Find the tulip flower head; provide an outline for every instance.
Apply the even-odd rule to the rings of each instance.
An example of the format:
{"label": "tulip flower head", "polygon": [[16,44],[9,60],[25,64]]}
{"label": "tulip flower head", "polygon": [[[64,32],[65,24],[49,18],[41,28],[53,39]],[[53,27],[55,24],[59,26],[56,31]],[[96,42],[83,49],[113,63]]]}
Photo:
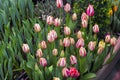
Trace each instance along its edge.
{"label": "tulip flower head", "polygon": [[82,38],[82,32],[80,31],[77,32],[77,36],[78,40],[80,38]]}
{"label": "tulip flower head", "polygon": [[59,80],[61,79],[57,77],[53,77],[53,80]]}
{"label": "tulip flower head", "polygon": [[72,16],[72,20],[74,21],[77,20],[77,14],[75,12]]}
{"label": "tulip flower head", "polygon": [[61,23],[61,19],[56,18],[55,20],[54,18],[54,26],[56,26],[56,27],[60,26]]}
{"label": "tulip flower head", "polygon": [[69,12],[71,9],[70,3],[69,5],[68,3],[64,6],[64,10],[67,12]]}
{"label": "tulip flower head", "polygon": [[66,35],[70,35],[71,31],[69,27],[65,26],[64,29],[64,34]]}
{"label": "tulip flower head", "polygon": [[57,34],[55,30],[51,30],[48,34],[47,36],[47,40],[50,42],[56,41],[54,40],[57,38]]}
{"label": "tulip flower head", "polygon": [[112,46],[116,46],[115,45],[117,41],[115,37],[113,37],[112,39],[111,37],[110,43]]}
{"label": "tulip flower head", "polygon": [[66,65],[66,58],[60,58],[57,63],[57,66],[61,67],[65,67]]}
{"label": "tulip flower head", "polygon": [[58,8],[62,8],[63,6],[63,0],[56,0],[56,5]]}
{"label": "tulip flower head", "polygon": [[58,54],[58,50],[56,48],[52,50],[52,54],[55,56],[59,55]]}
{"label": "tulip flower head", "polygon": [[70,58],[70,62],[72,65],[77,64],[77,58],[73,55],[71,55]]}
{"label": "tulip flower head", "polygon": [[87,14],[84,12],[83,12],[81,16],[81,21],[84,20],[88,21],[88,17],[89,18]]}
{"label": "tulip flower head", "polygon": [[76,78],[80,76],[80,74],[76,68],[74,67],[70,67],[70,76],[74,78]]}
{"label": "tulip flower head", "polygon": [[91,17],[94,16],[94,10],[93,6],[89,4],[89,6],[88,6],[86,11],[87,15]]}
{"label": "tulip flower head", "polygon": [[40,32],[41,28],[39,24],[37,23],[35,24],[34,25],[34,31],[36,32]]}
{"label": "tulip flower head", "polygon": [[47,60],[44,58],[40,58],[39,61],[40,65],[44,67],[48,66],[47,65]]}
{"label": "tulip flower head", "polygon": [[48,25],[52,25],[53,23],[53,17],[51,16],[47,16],[47,20],[46,21]]}
{"label": "tulip flower head", "polygon": [[78,40],[76,44],[76,48],[79,48],[84,46],[84,40],[85,39],[82,38],[78,39]]}
{"label": "tulip flower head", "polygon": [[95,48],[96,42],[92,41],[90,41],[88,45],[88,47],[92,52]]}
{"label": "tulip flower head", "polygon": [[46,49],[47,47],[46,43],[43,39],[43,41],[41,41],[40,46],[42,49]]}
{"label": "tulip flower head", "polygon": [[70,38],[70,42],[72,46],[73,44],[74,46],[75,42],[74,38]]}
{"label": "tulip flower head", "polygon": [[82,20],[82,27],[85,28],[87,27],[88,23],[88,21],[86,20]]}
{"label": "tulip flower head", "polygon": [[79,54],[81,57],[85,57],[87,54],[86,53],[86,49],[82,47],[79,49]]}
{"label": "tulip flower head", "polygon": [[65,67],[65,68],[62,69],[62,73],[63,77],[67,77],[71,74],[70,73],[69,69]]}
{"label": "tulip flower head", "polygon": [[99,27],[96,23],[93,27],[93,32],[97,34],[99,31]]}
{"label": "tulip flower head", "polygon": [[38,57],[39,58],[43,56],[43,53],[41,49],[38,49],[36,53],[36,57]]}
{"label": "tulip flower head", "polygon": [[105,42],[108,43],[109,43],[111,38],[110,34],[107,34],[105,37]]}
{"label": "tulip flower head", "polygon": [[63,43],[64,47],[69,47],[70,45],[70,40],[67,36],[67,38],[64,38]]}
{"label": "tulip flower head", "polygon": [[28,44],[23,44],[22,46],[22,50],[24,53],[28,53],[30,50]]}

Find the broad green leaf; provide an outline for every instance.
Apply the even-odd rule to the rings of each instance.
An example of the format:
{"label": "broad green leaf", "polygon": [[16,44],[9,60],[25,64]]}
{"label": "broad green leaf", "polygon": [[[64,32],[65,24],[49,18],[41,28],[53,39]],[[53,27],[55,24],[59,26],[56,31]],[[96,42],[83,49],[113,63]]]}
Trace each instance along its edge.
{"label": "broad green leaf", "polygon": [[82,80],[89,80],[96,77],[96,74],[94,73],[89,73],[85,75],[82,77]]}

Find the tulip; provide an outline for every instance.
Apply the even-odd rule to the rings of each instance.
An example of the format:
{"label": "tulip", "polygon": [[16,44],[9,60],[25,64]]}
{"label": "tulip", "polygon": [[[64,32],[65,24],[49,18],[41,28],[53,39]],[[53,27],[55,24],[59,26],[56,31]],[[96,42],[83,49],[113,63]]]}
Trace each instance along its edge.
{"label": "tulip", "polygon": [[72,20],[75,21],[77,20],[77,14],[75,12],[72,16]]}
{"label": "tulip", "polygon": [[53,80],[59,80],[61,79],[57,77],[53,77]]}
{"label": "tulip", "polygon": [[101,54],[104,49],[105,48],[98,48],[97,54]]}
{"label": "tulip", "polygon": [[53,49],[52,52],[53,55],[56,56],[58,55],[58,50],[57,49]]}
{"label": "tulip", "polygon": [[78,39],[78,40],[76,44],[76,48],[79,48],[84,46],[84,40],[85,39],[82,38]]}
{"label": "tulip", "polygon": [[75,42],[74,38],[70,38],[70,42],[72,46],[73,44],[74,46]]}
{"label": "tulip", "polygon": [[65,55],[64,50],[62,50],[60,56],[63,57],[64,57],[64,53]]}
{"label": "tulip", "polygon": [[63,46],[62,38],[61,40],[60,38],[59,45],[62,46]]}
{"label": "tulip", "polygon": [[74,67],[70,67],[70,76],[74,78],[78,78],[76,77],[80,76],[80,74],[76,68]]}
{"label": "tulip", "polygon": [[113,15],[113,10],[111,10],[113,9],[109,10],[108,14],[111,16]]}
{"label": "tulip", "polygon": [[53,23],[53,17],[51,16],[47,16],[47,21],[46,19],[47,24],[52,25]]}
{"label": "tulip", "polygon": [[58,8],[62,8],[63,6],[63,0],[56,0],[56,5]]}
{"label": "tulip", "polygon": [[98,48],[103,48],[104,50],[105,46],[105,42],[104,41],[100,41],[98,45]]}
{"label": "tulip", "polygon": [[80,31],[77,32],[77,36],[78,40],[80,38],[82,38],[82,32]]}
{"label": "tulip", "polygon": [[82,58],[83,57],[87,55],[86,53],[86,49],[82,47],[79,49],[79,54]]}
{"label": "tulip", "polygon": [[23,44],[22,47],[22,49],[24,53],[28,53],[30,50],[28,44]]}
{"label": "tulip", "polygon": [[55,30],[51,30],[48,34],[47,36],[47,40],[50,42],[56,41],[54,40],[57,38],[57,34]]}
{"label": "tulip", "polygon": [[81,20],[85,20],[88,21],[88,17],[89,18],[87,14],[84,12],[83,12],[81,16]]}
{"label": "tulip", "polygon": [[113,9],[114,13],[115,12],[118,10],[118,6],[114,6]]}
{"label": "tulip", "polygon": [[96,42],[90,41],[88,45],[88,47],[92,52],[95,48]]}
{"label": "tulip", "polygon": [[64,47],[69,47],[70,45],[70,39],[68,38],[64,38],[63,43]]}
{"label": "tulip", "polygon": [[57,63],[57,66],[61,67],[65,67],[66,65],[66,58],[60,58]]}
{"label": "tulip", "polygon": [[61,22],[61,20],[57,18],[55,19],[54,20],[54,24],[56,27],[60,26]]}
{"label": "tulip", "polygon": [[43,53],[41,49],[38,49],[36,53],[36,57],[40,57],[39,58],[43,56]]}
{"label": "tulip", "polygon": [[40,65],[44,67],[48,66],[47,65],[47,60],[44,58],[40,58],[39,61]]}
{"label": "tulip", "polygon": [[64,10],[67,12],[69,12],[71,9],[70,3],[69,5],[68,3],[64,6]]}
{"label": "tulip", "polygon": [[42,49],[46,49],[47,47],[46,42],[43,40],[40,44],[40,45]]}
{"label": "tulip", "polygon": [[94,10],[93,6],[89,4],[89,6],[87,8],[86,12],[88,16],[94,16]]}
{"label": "tulip", "polygon": [[40,32],[41,28],[39,24],[35,23],[37,24],[34,24],[34,31],[36,32]]}
{"label": "tulip", "polygon": [[88,21],[86,20],[82,20],[82,27],[85,28],[87,27],[88,23]]}
{"label": "tulip", "polygon": [[77,63],[77,60],[75,56],[73,55],[71,55],[70,58],[70,63],[73,65]]}
{"label": "tulip", "polygon": [[98,33],[99,31],[99,27],[96,23],[93,27],[93,31],[94,33]]}
{"label": "tulip", "polygon": [[111,37],[110,43],[112,46],[116,46],[115,45],[117,41],[115,37],[113,37],[112,39]]}
{"label": "tulip", "polygon": [[105,37],[105,42],[108,43],[109,43],[111,38],[110,34],[107,34]]}
{"label": "tulip", "polygon": [[62,73],[63,77],[68,77],[70,73],[69,69],[67,69],[66,67],[62,69]]}
{"label": "tulip", "polygon": [[65,26],[67,27],[64,27],[64,34],[66,35],[70,35],[71,31],[69,27]]}

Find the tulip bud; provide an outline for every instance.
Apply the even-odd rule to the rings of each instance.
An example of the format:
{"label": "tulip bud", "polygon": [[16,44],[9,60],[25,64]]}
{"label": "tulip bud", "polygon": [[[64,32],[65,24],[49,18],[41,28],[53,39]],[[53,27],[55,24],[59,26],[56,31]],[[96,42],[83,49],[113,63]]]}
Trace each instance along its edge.
{"label": "tulip bud", "polygon": [[100,41],[98,45],[99,48],[103,48],[104,50],[105,46],[105,42],[104,41]]}
{"label": "tulip bud", "polygon": [[98,33],[99,31],[99,27],[96,23],[93,27],[93,31],[94,33]]}
{"label": "tulip bud", "polygon": [[74,46],[75,42],[74,38],[70,38],[70,42],[72,46],[73,44]]}
{"label": "tulip bud", "polygon": [[57,18],[55,19],[54,20],[54,24],[56,27],[60,26],[61,22],[61,20]]}
{"label": "tulip bud", "polygon": [[113,15],[113,10],[111,10],[113,9],[109,10],[108,14],[111,16]]}
{"label": "tulip bud", "polygon": [[35,23],[37,24],[34,24],[34,28],[35,32],[40,32],[41,28],[39,24]]}
{"label": "tulip bud", "polygon": [[48,66],[47,65],[47,62],[45,58],[40,58],[39,61],[40,65],[44,67]]}
{"label": "tulip bud", "polygon": [[43,56],[43,53],[41,49],[38,49],[36,53],[36,57],[40,57],[39,58]]}
{"label": "tulip bud", "polygon": [[60,56],[63,57],[64,57],[64,50],[62,50]]}
{"label": "tulip bud", "polygon": [[60,58],[57,63],[57,66],[61,67],[65,67],[66,65],[66,58]]}
{"label": "tulip bud", "polygon": [[64,27],[64,34],[66,35],[70,35],[71,31],[69,27],[65,26],[67,27]]}
{"label": "tulip bud", "polygon": [[70,73],[69,69],[67,69],[66,67],[62,69],[62,73],[63,77],[68,77]]}
{"label": "tulip bud", "polygon": [[58,50],[57,49],[53,49],[52,52],[53,55],[56,56],[58,55]]}
{"label": "tulip bud", "polygon": [[94,16],[94,10],[93,6],[89,4],[89,6],[87,8],[86,12],[88,16]]}
{"label": "tulip bud", "polygon": [[56,41],[54,40],[57,38],[57,34],[55,30],[51,30],[48,34],[47,36],[47,40],[50,42]]}
{"label": "tulip bud", "polygon": [[64,38],[63,43],[64,47],[69,47],[70,45],[70,39],[68,38]]}
{"label": "tulip bud", "polygon": [[28,53],[30,50],[28,44],[23,44],[22,47],[22,49],[24,53]]}
{"label": "tulip bud", "polygon": [[105,37],[105,42],[108,43],[109,43],[111,38],[110,34],[107,34]]}
{"label": "tulip bud", "polygon": [[53,23],[53,17],[51,16],[47,16],[47,21],[46,19],[47,24],[52,25]]}
{"label": "tulip bud", "polygon": [[76,48],[79,48],[84,46],[84,40],[85,39],[82,38],[78,39],[78,40],[76,44]]}
{"label": "tulip bud", "polygon": [[98,48],[97,54],[101,54],[104,49],[105,48]]}
{"label": "tulip bud", "polygon": [[82,20],[82,27],[85,28],[87,27],[88,23],[88,21],[86,20]]}
{"label": "tulip bud", "polygon": [[70,3],[69,5],[68,3],[64,6],[64,10],[67,12],[69,12],[71,9]]}
{"label": "tulip bud", "polygon": [[80,76],[80,74],[76,68],[74,67],[70,67],[70,76],[74,78],[78,78],[76,77]]}
{"label": "tulip bud", "polygon": [[58,8],[62,8],[63,6],[63,0],[56,0],[56,5]]}
{"label": "tulip bud", "polygon": [[92,52],[95,48],[96,42],[90,41],[88,45],[88,47]]}
{"label": "tulip bud", "polygon": [[75,12],[72,16],[72,20],[74,21],[77,20],[77,14]]}
{"label": "tulip bud", "polygon": [[82,47],[79,49],[79,54],[81,57],[85,57],[87,54],[86,53],[86,49]]}
{"label": "tulip bud", "polygon": [[42,49],[46,49],[47,47],[45,40],[44,42],[43,40],[40,44],[40,45]]}
{"label": "tulip bud", "polygon": [[77,60],[75,56],[73,55],[71,55],[70,58],[70,63],[73,65],[77,63]]}
{"label": "tulip bud", "polygon": [[82,38],[82,32],[80,31],[77,32],[77,36],[78,40],[80,38]]}
{"label": "tulip bud", "polygon": [[117,41],[115,37],[113,37],[112,39],[111,37],[110,43],[112,46],[116,46],[115,45]]}
{"label": "tulip bud", "polygon": [[63,46],[62,38],[61,40],[60,38],[59,45],[62,46]]}
{"label": "tulip bud", "polygon": [[114,6],[113,9],[114,12],[116,12],[118,8],[118,6]]}
{"label": "tulip bud", "polygon": [[89,18],[87,14],[84,12],[83,12],[81,16],[81,20],[85,20],[88,21],[88,17]]}
{"label": "tulip bud", "polygon": [[53,80],[59,80],[61,79],[57,77],[53,77]]}

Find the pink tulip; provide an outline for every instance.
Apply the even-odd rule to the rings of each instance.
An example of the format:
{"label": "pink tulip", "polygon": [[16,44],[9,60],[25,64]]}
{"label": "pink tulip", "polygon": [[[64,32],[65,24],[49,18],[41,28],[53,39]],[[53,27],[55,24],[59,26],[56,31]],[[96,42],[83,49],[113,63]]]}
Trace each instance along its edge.
{"label": "pink tulip", "polygon": [[57,63],[57,66],[61,67],[65,67],[66,65],[66,58],[60,58]]}
{"label": "pink tulip", "polygon": [[86,20],[82,20],[82,27],[85,28],[87,27],[88,23],[88,21]]}
{"label": "pink tulip", "polygon": [[112,39],[111,37],[110,43],[112,46],[116,46],[115,45],[117,41],[115,37],[113,37]]}
{"label": "pink tulip", "polygon": [[63,0],[56,0],[56,5],[58,8],[62,8],[63,6]]}
{"label": "pink tulip", "polygon": [[70,76],[74,78],[78,78],[76,77],[80,76],[80,74],[76,68],[74,67],[70,67]]}
{"label": "pink tulip", "polygon": [[40,32],[41,28],[39,24],[37,23],[35,24],[34,25],[34,31],[36,32]]}
{"label": "pink tulip", "polygon": [[74,46],[75,42],[74,38],[70,38],[70,42],[72,46],[73,44]]}
{"label": "pink tulip", "polygon": [[83,12],[81,16],[81,21],[84,20],[88,21],[88,17],[89,18],[87,14],[84,12]]}
{"label": "pink tulip", "polygon": [[72,16],[72,20],[74,21],[77,20],[77,14],[75,12]]}
{"label": "pink tulip", "polygon": [[41,41],[40,45],[42,49],[46,49],[47,47],[46,43],[43,39],[43,41]]}
{"label": "pink tulip", "polygon": [[75,63],[76,65],[77,61],[76,57],[73,55],[70,56],[70,61],[73,66]]}
{"label": "pink tulip", "polygon": [[40,58],[39,61],[40,65],[44,67],[48,66],[47,65],[47,60],[44,58]]}
{"label": "pink tulip", "polygon": [[53,23],[53,17],[51,16],[47,16],[47,21],[46,19],[47,24],[52,25]]}
{"label": "pink tulip", "polygon": [[98,33],[99,31],[99,27],[96,23],[93,27],[93,31],[94,33]]}
{"label": "pink tulip", "polygon": [[84,40],[85,39],[82,38],[78,39],[78,40],[76,44],[76,48],[79,48],[84,46]]}
{"label": "pink tulip", "polygon": [[57,49],[53,49],[52,52],[53,55],[56,56],[58,55],[58,50]]}
{"label": "pink tulip", "polygon": [[88,16],[94,16],[94,10],[93,6],[89,4],[89,6],[87,8],[86,12]]}
{"label": "pink tulip", "polygon": [[64,47],[69,47],[70,45],[70,39],[68,38],[64,38],[63,43]]}
{"label": "pink tulip", "polygon": [[70,35],[71,31],[69,27],[65,26],[67,27],[64,27],[64,34],[66,35]]}
{"label": "pink tulip", "polygon": [[62,73],[63,77],[68,77],[70,74],[69,68],[68,70],[66,67],[62,69]]}
{"label": "pink tulip", "polygon": [[88,45],[88,47],[92,52],[95,48],[96,43],[92,41],[90,41]]}
{"label": "pink tulip", "polygon": [[77,32],[77,36],[78,40],[80,38],[82,38],[82,32],[80,31]]}
{"label": "pink tulip", "polygon": [[68,3],[64,6],[64,10],[67,12],[69,12],[71,9],[70,3],[69,5]]}
{"label": "pink tulip", "polygon": [[22,49],[24,53],[28,53],[30,50],[28,44],[23,44],[22,47]]}
{"label": "pink tulip", "polygon": [[105,42],[108,43],[109,43],[111,38],[110,34],[107,34],[105,37]]}
{"label": "pink tulip", "polygon": [[54,20],[54,24],[56,27],[60,26],[61,22],[61,20],[57,18],[55,19]]}
{"label": "pink tulip", "polygon": [[47,40],[50,42],[56,41],[54,40],[57,38],[57,34],[55,30],[51,30],[48,34],[47,36]]}
{"label": "pink tulip", "polygon": [[85,57],[87,54],[86,53],[86,49],[82,47],[79,49],[79,54],[81,57]]}
{"label": "pink tulip", "polygon": [[41,49],[38,49],[36,53],[36,57],[38,57],[39,58],[43,56],[43,53]]}

